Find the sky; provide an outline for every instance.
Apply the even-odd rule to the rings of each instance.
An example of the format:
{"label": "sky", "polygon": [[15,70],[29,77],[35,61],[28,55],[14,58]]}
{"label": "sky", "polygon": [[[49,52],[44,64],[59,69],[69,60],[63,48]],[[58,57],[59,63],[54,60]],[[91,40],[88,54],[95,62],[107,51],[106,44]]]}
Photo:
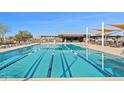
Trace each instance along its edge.
{"label": "sky", "polygon": [[91,33],[95,33],[97,32],[93,29],[100,28],[101,28],[101,22],[105,22],[105,28],[116,29],[118,29],[113,27],[112,27],[106,24],[110,24],[114,23],[118,24],[122,23],[123,25],[124,21],[124,13],[116,12],[0,12],[0,23],[2,23],[9,27],[10,31],[8,34],[9,36],[14,35],[19,31],[22,30],[27,30],[31,32],[34,36],[49,35],[56,35],[64,33],[85,33],[86,26],[87,27],[89,27],[89,32]]}

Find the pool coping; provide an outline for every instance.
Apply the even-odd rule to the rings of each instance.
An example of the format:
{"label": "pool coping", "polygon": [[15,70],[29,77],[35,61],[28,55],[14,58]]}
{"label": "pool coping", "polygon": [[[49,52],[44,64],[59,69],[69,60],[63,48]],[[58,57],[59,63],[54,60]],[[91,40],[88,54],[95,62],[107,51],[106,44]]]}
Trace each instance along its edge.
{"label": "pool coping", "polygon": [[83,77],[85,78],[0,78],[0,81],[124,81],[124,77],[91,77],[93,78],[87,77],[88,78]]}
{"label": "pool coping", "polygon": [[[124,59],[124,55],[117,55],[109,52],[101,51],[103,50],[94,49],[90,47],[82,46],[78,44],[79,45],[74,44],[76,43],[70,43],[76,46],[82,47],[80,48],[86,48],[96,51],[100,52],[114,56],[116,56]],[[101,48],[102,48],[102,47],[101,46]]]}
{"label": "pool coping", "polygon": [[31,46],[39,44],[40,43],[31,43],[33,44],[22,45],[15,47],[7,48],[3,49],[5,48],[1,49],[0,48],[0,53],[2,53],[15,50],[18,49],[19,49]]}
{"label": "pool coping", "polygon": [[[22,45],[14,47],[8,48],[4,48],[0,49],[0,53],[2,53],[14,50],[23,48],[35,45],[42,44],[42,45],[49,44],[55,44],[52,42],[47,43],[49,42],[45,43],[33,43],[25,45]],[[55,43],[58,44],[65,44],[63,42],[61,43]],[[72,43],[67,43],[70,44]]]}

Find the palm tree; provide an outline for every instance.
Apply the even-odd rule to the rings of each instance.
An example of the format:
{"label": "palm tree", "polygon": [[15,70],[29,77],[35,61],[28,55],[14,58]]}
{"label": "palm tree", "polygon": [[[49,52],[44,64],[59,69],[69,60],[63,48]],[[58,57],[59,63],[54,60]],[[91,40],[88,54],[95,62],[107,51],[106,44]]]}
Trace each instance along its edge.
{"label": "palm tree", "polygon": [[0,42],[5,42],[5,35],[8,31],[9,33],[9,31],[8,27],[1,23],[0,24]]}

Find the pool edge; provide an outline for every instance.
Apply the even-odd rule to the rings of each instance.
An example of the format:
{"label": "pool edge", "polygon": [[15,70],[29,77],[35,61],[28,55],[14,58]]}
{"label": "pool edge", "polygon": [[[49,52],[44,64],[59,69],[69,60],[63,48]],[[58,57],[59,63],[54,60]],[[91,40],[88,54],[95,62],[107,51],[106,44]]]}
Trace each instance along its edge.
{"label": "pool edge", "polygon": [[86,78],[0,78],[0,81],[124,81],[124,77],[108,77],[102,78],[104,77],[100,78],[102,77],[98,78],[100,77],[88,78],[90,77]]}

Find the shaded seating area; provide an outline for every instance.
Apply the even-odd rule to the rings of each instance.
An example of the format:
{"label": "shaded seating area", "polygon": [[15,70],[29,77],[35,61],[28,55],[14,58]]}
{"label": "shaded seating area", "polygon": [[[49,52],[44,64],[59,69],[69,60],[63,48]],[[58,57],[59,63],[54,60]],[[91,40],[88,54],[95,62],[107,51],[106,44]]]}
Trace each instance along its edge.
{"label": "shaded seating area", "polygon": [[[107,26],[114,26],[118,28],[121,28],[119,29],[105,29],[107,28],[101,29],[93,29],[95,30],[97,34],[90,36],[89,41],[91,44],[102,45],[103,42],[104,44],[104,46],[117,47],[124,47],[124,24],[115,24],[117,25],[114,24],[110,25],[110,24]],[[118,35],[118,32],[123,32],[123,35]],[[105,33],[102,33],[102,29],[104,32]],[[102,41],[102,36],[104,38]],[[104,34],[103,36],[101,35]]]}

